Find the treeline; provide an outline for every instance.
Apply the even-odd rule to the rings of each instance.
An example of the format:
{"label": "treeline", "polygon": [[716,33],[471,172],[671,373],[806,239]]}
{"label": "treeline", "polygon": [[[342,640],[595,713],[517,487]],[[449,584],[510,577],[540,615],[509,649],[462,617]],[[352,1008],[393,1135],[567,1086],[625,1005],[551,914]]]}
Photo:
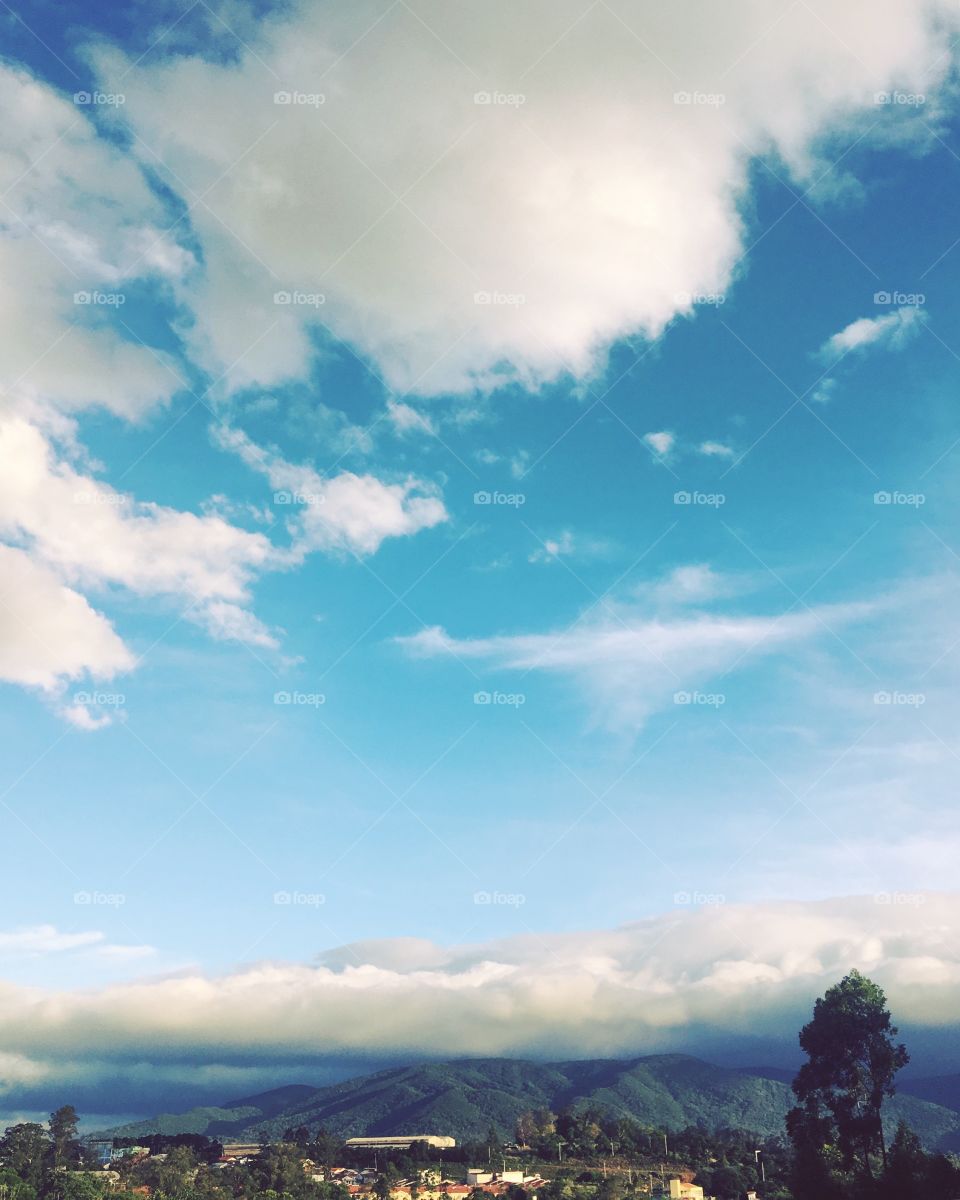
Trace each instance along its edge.
{"label": "treeline", "polygon": [[83,1151],[78,1135],[78,1118],[74,1107],[66,1105],[52,1113],[47,1126],[31,1122],[17,1124],[6,1129],[0,1141],[0,1196],[5,1200],[38,1200],[49,1197],[59,1200],[86,1200],[70,1190],[69,1173],[83,1165]]}
{"label": "treeline", "polygon": [[203,1135],[187,1133],[169,1134],[156,1133],[137,1137],[119,1136],[112,1139],[113,1148],[120,1149],[141,1146],[149,1150],[151,1155],[166,1153],[175,1148],[185,1148],[193,1152],[199,1162],[212,1163],[223,1155],[223,1146],[221,1142]]}

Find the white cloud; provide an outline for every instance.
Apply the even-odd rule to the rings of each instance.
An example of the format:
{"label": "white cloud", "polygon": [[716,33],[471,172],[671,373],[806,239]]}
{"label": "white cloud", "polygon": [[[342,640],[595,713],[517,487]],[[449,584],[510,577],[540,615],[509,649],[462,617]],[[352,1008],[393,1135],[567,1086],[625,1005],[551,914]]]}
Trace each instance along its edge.
{"label": "white cloud", "polygon": [[41,1060],[76,1059],[79,1046],[89,1060],[167,1061],[176,1054],[191,1060],[190,1072],[255,1047],[260,1061],[314,1055],[619,1055],[674,1049],[710,1034],[784,1037],[807,1019],[814,997],[855,966],[885,986],[897,1020],[915,1026],[952,1027],[960,998],[960,953],[953,932],[960,918],[960,895],[919,892],[910,904],[890,902],[888,895],[736,906],[717,900],[703,909],[682,902],[676,910],[612,930],[518,935],[480,944],[445,947],[413,938],[358,943],[329,952],[314,965],[265,961],[213,979],[193,972],[68,994],[6,985],[0,989],[0,1053]]}
{"label": "white cloud", "polygon": [[[189,212],[206,264],[179,288],[198,320],[187,333],[197,356],[234,386],[303,376],[314,351],[309,331],[322,323],[376,363],[394,389],[428,392],[485,390],[515,380],[535,385],[568,369],[583,377],[602,363],[607,345],[627,333],[655,338],[688,304],[679,297],[723,293],[732,280],[743,245],[741,207],[753,154],[776,154],[798,178],[821,175],[831,133],[883,143],[902,136],[904,113],[875,103],[876,93],[895,87],[926,94],[926,125],[937,118],[937,87],[950,74],[957,10],[948,0],[814,2],[795,6],[773,21],[761,0],[736,0],[721,7],[622,0],[585,11],[581,0],[538,0],[522,9],[502,0],[465,10],[434,0],[416,0],[388,11],[373,0],[342,6],[323,0],[258,25],[256,42],[233,63],[153,54],[125,78],[123,119],[132,122],[146,159],[163,162],[170,185],[205,197]],[[101,49],[98,60],[104,87],[127,69],[122,56]],[[323,297],[322,302],[276,306],[277,289]],[[274,104],[277,90],[316,101]],[[850,191],[834,170],[831,191]],[[694,11],[699,36],[688,36]]]}
{"label": "white cloud", "polygon": [[697,448],[697,452],[702,455],[708,457],[733,458],[736,452],[729,446],[723,443],[716,441],[708,440],[699,444]]}
{"label": "white cloud", "polygon": [[664,577],[650,584],[642,585],[637,591],[639,596],[649,596],[659,604],[671,605],[698,604],[733,595],[744,589],[744,581],[725,573],[718,572],[707,563],[682,564],[675,568]]}
{"label": "white cloud", "polygon": [[834,399],[837,386],[837,380],[833,378],[825,378],[818,383],[811,394],[811,400],[823,404],[829,403]]}
{"label": "white cloud", "polygon": [[575,534],[570,530],[563,530],[558,536],[544,538],[540,543],[528,556],[528,562],[536,564],[548,564],[557,562],[560,558],[595,559],[609,557],[615,550],[614,544],[604,539],[580,534]]}
{"label": "white cloud", "polygon": [[358,554],[374,553],[385,538],[410,535],[446,521],[447,515],[443,502],[435,487],[420,479],[409,477],[397,483],[385,483],[373,475],[344,472],[328,478],[311,467],[293,464],[257,446],[239,430],[224,428],[218,433],[222,444],[236,452],[250,468],[266,476],[272,487],[283,493],[295,511],[289,522],[295,555],[312,550],[345,550]]}
{"label": "white cloud", "polygon": [[114,944],[107,941],[104,932],[91,930],[74,933],[64,932],[49,924],[45,924],[12,931],[0,931],[0,961],[23,957],[32,958],[75,952],[89,952],[106,958],[143,958],[155,953],[153,947]]}
{"label": "white cloud", "polygon": [[0,454],[7,466],[0,480],[0,534],[28,539],[36,555],[71,578],[87,584],[117,583],[140,595],[175,595],[202,603],[211,600],[245,601],[253,574],[275,563],[275,552],[266,536],[241,530],[216,515],[200,516],[150,503],[141,503],[56,458],[52,445],[35,426],[20,418],[0,419]]}
{"label": "white cloud", "polygon": [[674,433],[667,431],[661,431],[657,432],[650,432],[644,435],[642,440],[652,449],[654,453],[660,457],[667,457],[675,445],[676,439]]}
{"label": "white cloud", "polygon": [[826,341],[820,351],[822,357],[829,359],[837,358],[849,352],[856,352],[871,347],[884,347],[896,350],[906,345],[918,332],[924,319],[924,312],[916,306],[908,306],[875,318],[864,317],[852,322]]}
{"label": "white cloud", "polygon": [[[273,486],[308,496],[292,522],[293,550],[278,550],[263,533],[244,530],[214,512],[200,515],[139,501],[76,469],[56,452],[53,442],[25,418],[0,415],[0,455],[6,466],[0,477],[0,536],[23,543],[22,548],[0,547],[8,566],[0,611],[0,677],[60,695],[65,682],[85,674],[107,678],[134,665],[133,657],[104,617],[94,611],[71,586],[98,589],[116,585],[142,597],[167,597],[213,636],[275,650],[278,638],[250,611],[251,586],[263,572],[293,566],[309,551],[347,549],[363,555],[374,552],[385,537],[407,535],[447,519],[442,502],[432,489],[414,479],[387,485],[372,476],[344,473],[329,479],[266,455],[237,433],[223,438],[253,466],[267,474]],[[80,729],[95,729],[108,721],[76,703],[61,705],[62,714]]]}
{"label": "white cloud", "polygon": [[392,401],[387,408],[387,415],[394,429],[401,435],[408,434],[415,432],[431,435],[436,434],[433,425],[429,419],[411,406],[398,401]]}
{"label": "white cloud", "polygon": [[0,190],[4,198],[4,223],[0,241],[0,384],[23,404],[53,404],[66,411],[99,405],[125,417],[138,417],[169,398],[181,384],[170,356],[139,345],[119,324],[128,286],[137,281],[174,282],[193,266],[193,257],[161,232],[169,216],[144,181],[137,165],[97,133],[86,112],[28,75],[5,64],[0,67],[0,103],[8,116],[0,133]]}
{"label": "white cloud", "polygon": [[548,563],[556,561],[558,557],[572,555],[576,548],[573,534],[568,530],[562,532],[559,537],[545,539],[542,544],[529,555],[528,559],[529,563]]}
{"label": "white cloud", "polygon": [[[115,584],[141,597],[173,597],[188,615],[218,637],[240,637],[259,645],[273,645],[273,638],[244,606],[250,601],[250,585],[260,572],[281,565],[281,558],[263,534],[247,532],[216,515],[200,516],[151,503],[140,503],[91,476],[82,474],[56,455],[53,445],[36,426],[19,417],[0,418],[0,455],[7,466],[0,479],[0,536],[21,541],[52,580],[51,570],[71,584],[96,589]],[[96,617],[100,654],[107,648],[110,673],[133,666],[132,657],[121,645],[103,617]],[[105,723],[74,705],[64,714],[80,728],[94,728]],[[91,674],[99,674],[94,646],[89,653]],[[63,674],[75,678],[76,670],[64,669]],[[84,653],[82,641],[77,643],[77,653]]]}
{"label": "white cloud", "polygon": [[[5,570],[0,611],[0,679],[41,689],[55,702],[64,718],[82,730],[99,728],[109,719],[66,697],[66,684],[83,678],[108,679],[135,666],[134,658],[106,618],[80,593],[95,592],[101,601],[116,587],[141,598],[164,597],[213,636],[275,649],[278,637],[250,611],[252,585],[263,572],[292,565],[297,557],[275,549],[266,534],[249,532],[225,517],[229,501],[198,515],[117,492],[85,469],[78,422],[82,411],[98,406],[127,421],[142,421],[183,386],[173,357],[140,344],[128,329],[127,304],[134,286],[166,300],[200,268],[192,253],[161,230],[172,223],[169,211],[148,186],[137,163],[95,130],[87,108],[72,103],[23,72],[0,65],[0,99],[9,118],[0,132],[0,183],[6,216],[0,235],[0,380],[5,397],[0,409],[0,539]],[[327,483],[334,534],[304,536],[299,553],[346,543],[370,553],[384,537],[410,532],[444,517],[442,503],[410,482],[382,487],[374,477],[343,475]],[[415,410],[397,405],[394,420],[410,425]]]}
{"label": "white cloud", "polygon": [[170,355],[142,345],[125,329],[130,287],[168,288],[196,266],[192,255],[160,230],[170,223],[169,213],[147,185],[137,164],[96,132],[87,112],[23,72],[0,66],[0,98],[9,117],[0,133],[0,181],[6,218],[0,236],[0,378],[5,398],[0,410],[0,536],[15,545],[0,545],[4,584],[0,610],[0,679],[42,689],[76,728],[95,729],[108,722],[65,694],[68,681],[108,679],[135,666],[133,656],[110,624],[79,592],[120,586],[139,596],[172,596],[210,625],[213,603],[245,604],[253,577],[270,563],[273,553],[267,538],[248,534],[217,516],[200,517],[122,495],[73,465],[83,458],[76,419],[81,410],[99,406],[126,420],[143,420],[183,385]]}
{"label": "white cloud", "polygon": [[84,597],[63,584],[51,570],[32,560],[23,549],[0,545],[0,680],[35,688],[59,699],[67,683],[87,675],[104,681],[132,667],[134,659],[105,617],[93,609]]}
{"label": "white cloud", "polygon": [[522,479],[527,472],[530,456],[529,452],[521,449],[514,453],[510,458],[509,463],[510,473],[513,478],[518,479]]}

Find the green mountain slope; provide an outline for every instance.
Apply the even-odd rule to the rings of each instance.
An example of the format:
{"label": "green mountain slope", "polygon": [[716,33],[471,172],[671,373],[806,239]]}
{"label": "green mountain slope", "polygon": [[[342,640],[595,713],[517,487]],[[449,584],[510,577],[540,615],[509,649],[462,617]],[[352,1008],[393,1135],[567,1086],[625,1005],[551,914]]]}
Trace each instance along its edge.
{"label": "green mountain slope", "polygon": [[[764,1134],[782,1134],[784,1117],[794,1101],[788,1082],[757,1072],[723,1068],[686,1055],[659,1055],[629,1060],[595,1060],[541,1064],[509,1059],[458,1060],[391,1069],[322,1088],[281,1089],[211,1109],[195,1109],[178,1117],[168,1115],[122,1128],[122,1133],[191,1132],[265,1140],[278,1137],[290,1126],[322,1127],[341,1137],[411,1132],[444,1133],[462,1140],[482,1139],[493,1125],[504,1139],[512,1138],[517,1116],[530,1109],[592,1106],[666,1131],[700,1123],[708,1128],[740,1127]],[[890,1106],[891,1127],[903,1116],[931,1148],[960,1146],[960,1114],[914,1096],[900,1095]]]}
{"label": "green mountain slope", "polygon": [[223,1106],[211,1106],[197,1107],[180,1114],[161,1114],[156,1117],[126,1124],[108,1132],[115,1136],[136,1137],[157,1133],[167,1134],[190,1133],[220,1138],[238,1136],[254,1123],[271,1117],[293,1105],[301,1103],[318,1090],[304,1085],[289,1085],[252,1096],[225,1102]]}

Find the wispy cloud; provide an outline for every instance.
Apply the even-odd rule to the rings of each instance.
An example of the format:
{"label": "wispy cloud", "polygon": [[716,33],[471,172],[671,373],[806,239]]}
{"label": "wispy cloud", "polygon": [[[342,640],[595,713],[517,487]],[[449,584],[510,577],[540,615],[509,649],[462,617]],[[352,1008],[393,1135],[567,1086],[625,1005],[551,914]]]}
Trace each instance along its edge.
{"label": "wispy cloud", "polygon": [[923,310],[915,306],[904,306],[884,315],[857,319],[827,339],[820,350],[820,357],[827,361],[832,361],[850,353],[862,352],[869,348],[883,348],[898,350],[906,346],[918,333],[925,318]]}
{"label": "wispy cloud", "polygon": [[[412,655],[422,657],[448,656],[481,662],[502,670],[555,673],[569,678],[592,702],[602,719],[613,728],[637,728],[653,713],[671,705],[677,692],[705,686],[712,678],[751,660],[817,640],[877,612],[876,601],[794,608],[777,614],[726,614],[704,610],[705,603],[732,593],[733,587],[701,564],[675,570],[669,577],[644,590],[641,600],[596,603],[569,627],[534,633],[458,639],[437,626],[397,640]],[[659,611],[651,612],[651,600]]]}

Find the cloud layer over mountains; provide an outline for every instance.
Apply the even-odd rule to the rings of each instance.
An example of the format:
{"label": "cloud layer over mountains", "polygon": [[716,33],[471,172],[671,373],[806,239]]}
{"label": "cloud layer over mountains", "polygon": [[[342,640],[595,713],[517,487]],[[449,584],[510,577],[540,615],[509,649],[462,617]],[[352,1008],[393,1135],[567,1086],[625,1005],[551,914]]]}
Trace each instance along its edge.
{"label": "cloud layer over mountains", "polygon": [[[197,1070],[214,1086],[238,1088],[266,1077],[305,1077],[329,1062],[391,1061],[460,1056],[578,1057],[630,1055],[724,1043],[733,1051],[779,1042],[792,1053],[795,1034],[818,994],[855,966],[885,985],[897,1020],[948,1045],[960,997],[959,896],[946,894],[891,894],[817,902],[733,905],[693,892],[678,895],[675,911],[614,930],[556,934],[525,932],[486,944],[443,947],[414,938],[352,944],[323,954],[312,964],[264,962],[243,966],[222,977],[207,977],[191,971],[90,991],[57,993],[5,984],[0,989],[0,1076],[7,1105],[26,1091],[94,1085],[100,1079],[135,1081],[152,1064],[169,1080],[193,1087]],[[71,953],[75,945],[46,936],[43,953]],[[6,952],[24,948],[24,934]]]}

